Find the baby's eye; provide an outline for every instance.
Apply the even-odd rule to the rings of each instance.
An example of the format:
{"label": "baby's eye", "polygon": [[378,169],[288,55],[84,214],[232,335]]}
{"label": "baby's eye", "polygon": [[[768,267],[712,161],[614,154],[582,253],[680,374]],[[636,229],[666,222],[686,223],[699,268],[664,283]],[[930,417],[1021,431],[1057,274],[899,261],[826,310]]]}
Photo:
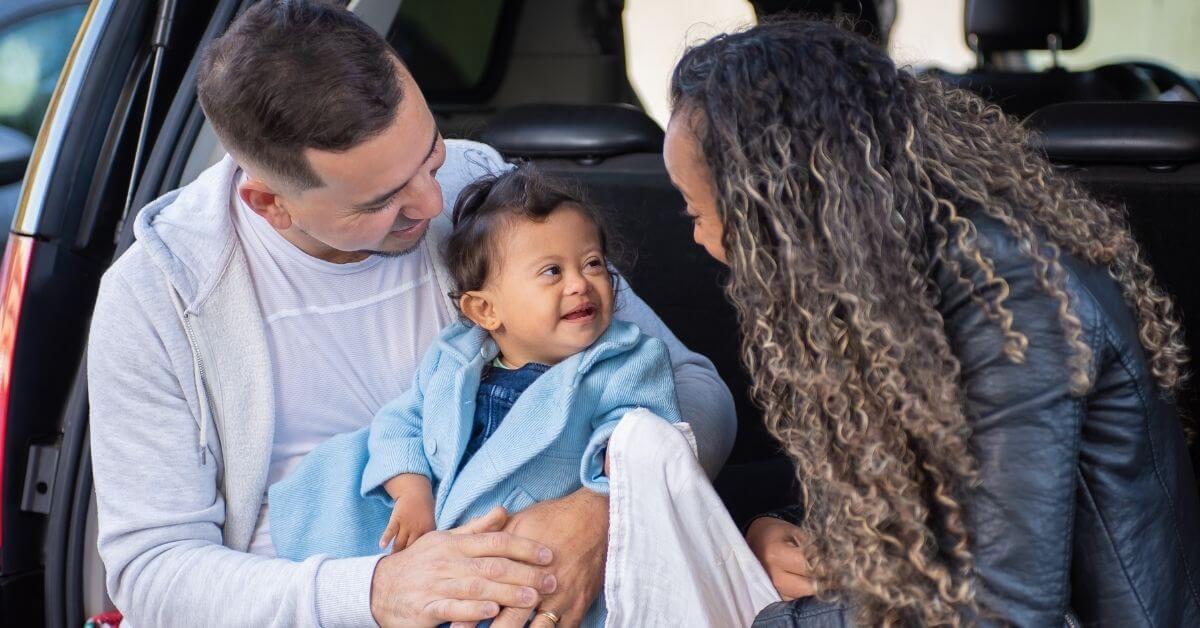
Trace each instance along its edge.
{"label": "baby's eye", "polygon": [[585,264],[585,268],[590,270],[603,269],[606,267],[602,259],[596,258],[590,258]]}
{"label": "baby's eye", "polygon": [[561,270],[557,265],[553,265],[545,268],[541,273],[541,275],[546,276],[556,276],[561,274]]}

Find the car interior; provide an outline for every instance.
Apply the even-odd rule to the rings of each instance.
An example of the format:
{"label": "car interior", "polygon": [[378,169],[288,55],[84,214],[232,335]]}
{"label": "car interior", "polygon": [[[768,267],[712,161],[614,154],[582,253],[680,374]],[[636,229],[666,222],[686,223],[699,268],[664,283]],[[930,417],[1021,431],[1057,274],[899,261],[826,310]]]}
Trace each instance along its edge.
{"label": "car interior", "polygon": [[[709,357],[733,392],[740,426],[732,456],[714,484],[736,521],[795,500],[792,469],[763,426],[739,358],[737,315],[721,294],[726,271],[693,242],[682,199],[669,182],[662,160],[663,128],[645,113],[627,75],[621,0],[396,0],[387,2],[352,2],[350,7],[387,38],[407,62],[447,138],[469,138],[489,143],[511,162],[535,162],[547,173],[575,178],[612,221],[630,260],[621,273],[687,346]],[[1054,163],[1108,202],[1122,205],[1162,284],[1182,308],[1189,345],[1200,342],[1200,294],[1189,275],[1198,256],[1190,227],[1200,228],[1200,92],[1195,79],[1147,60],[1113,63],[1077,72],[1056,65],[1037,71],[1023,61],[1026,51],[1063,51],[1078,47],[1088,38],[1089,0],[967,0],[962,35],[978,58],[975,68],[961,74],[933,68],[922,71],[981,95],[1034,130],[1039,147]],[[196,103],[194,83],[199,47],[220,32],[245,1],[225,0],[191,15],[203,24],[166,53],[177,57],[162,74],[165,92],[151,99],[153,128],[142,163],[128,156],[103,160],[105,155],[133,154],[128,127],[144,82],[123,75],[113,79],[134,85],[109,98],[108,111],[125,111],[94,137],[92,188],[59,211],[76,212],[68,239],[92,242],[91,232],[105,233],[104,242],[84,247],[90,264],[55,302],[78,310],[55,372],[61,381],[49,390],[58,400],[41,409],[37,422],[10,409],[2,574],[29,571],[46,584],[24,584],[45,597],[36,615],[50,626],[74,626],[111,605],[104,592],[103,568],[95,551],[95,517],[86,434],[86,385],[82,365],[84,335],[99,273],[133,242],[132,224],[120,203],[86,201],[97,198],[123,199],[128,179],[114,180],[110,172],[133,172],[131,206],[139,207],[160,194],[187,183],[225,154]],[[852,21],[855,29],[884,43],[889,25],[878,2],[850,0],[754,0],[759,19],[787,10]],[[31,486],[28,477],[44,464],[55,490],[42,509],[23,509],[20,523],[7,521]],[[132,27],[149,32],[154,10],[144,1],[140,14],[124,8]],[[1200,397],[1192,388],[1180,400],[1183,411],[1198,417]],[[31,445],[53,449],[54,458],[35,461]],[[11,558],[14,537],[34,546]],[[1192,102],[1162,100],[1168,91]]]}

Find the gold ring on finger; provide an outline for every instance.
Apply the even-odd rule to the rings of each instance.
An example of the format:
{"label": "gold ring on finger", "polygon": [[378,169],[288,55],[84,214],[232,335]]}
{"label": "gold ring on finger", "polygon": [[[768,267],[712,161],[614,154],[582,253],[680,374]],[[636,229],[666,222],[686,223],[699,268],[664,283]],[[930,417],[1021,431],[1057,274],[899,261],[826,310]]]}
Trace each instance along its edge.
{"label": "gold ring on finger", "polygon": [[540,610],[538,615],[547,619],[552,623],[556,625],[561,619],[559,615],[553,611],[547,610]]}

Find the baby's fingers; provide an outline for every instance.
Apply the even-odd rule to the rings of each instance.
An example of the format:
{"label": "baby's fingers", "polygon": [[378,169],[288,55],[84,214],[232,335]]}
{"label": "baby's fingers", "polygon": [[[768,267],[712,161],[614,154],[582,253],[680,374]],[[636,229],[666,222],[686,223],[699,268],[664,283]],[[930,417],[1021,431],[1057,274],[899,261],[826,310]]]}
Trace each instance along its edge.
{"label": "baby's fingers", "polygon": [[404,540],[397,538],[399,532],[400,524],[397,518],[390,519],[384,532],[380,539],[379,544],[380,548],[386,548],[394,539],[398,542]]}

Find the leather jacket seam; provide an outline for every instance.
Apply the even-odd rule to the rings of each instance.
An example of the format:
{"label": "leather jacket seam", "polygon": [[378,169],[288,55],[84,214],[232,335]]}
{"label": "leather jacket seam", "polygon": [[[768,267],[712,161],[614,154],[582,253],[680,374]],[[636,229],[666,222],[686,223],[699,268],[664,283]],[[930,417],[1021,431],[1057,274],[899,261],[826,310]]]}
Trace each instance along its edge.
{"label": "leather jacket seam", "polygon": [[[1067,519],[1064,529],[1066,540],[1063,546],[1063,554],[1060,564],[1059,600],[1062,602],[1057,614],[1061,615],[1069,610],[1071,605],[1071,566],[1073,559],[1074,529],[1078,504],[1074,504],[1067,512]],[[1069,397],[1075,416],[1075,428],[1073,432],[1072,452],[1073,456],[1072,464],[1078,473],[1083,423],[1086,418],[1086,397],[1073,398]]]}
{"label": "leather jacket seam", "polygon": [[1096,502],[1090,486],[1082,474],[1082,470],[1077,467],[1077,476],[1083,489],[1084,495],[1093,509],[1104,533],[1104,537],[1110,548],[1133,596],[1137,600],[1143,616],[1149,621],[1153,619],[1135,584],[1121,555],[1117,548],[1113,535],[1103,513]]}
{"label": "leather jacket seam", "polygon": [[[1142,407],[1142,428],[1145,434],[1147,446],[1149,450],[1155,478],[1159,485],[1170,513],[1171,529],[1175,536],[1178,547],[1183,547],[1185,543],[1178,527],[1178,516],[1176,507],[1169,488],[1163,477],[1158,451],[1156,449],[1150,424],[1150,405],[1145,391],[1140,380],[1136,375],[1122,352],[1117,351],[1117,361],[1133,386]],[[1197,589],[1196,583],[1187,561],[1183,559],[1182,566],[1193,601],[1200,607],[1200,593]],[[1108,342],[1115,345],[1111,330],[1106,323],[1105,332],[1108,337]]]}
{"label": "leather jacket seam", "polygon": [[[1081,324],[1086,319],[1090,324],[1082,325],[1086,343],[1092,353],[1092,361],[1087,365],[1093,380],[1099,370],[1098,347],[1103,341],[1105,333],[1103,321],[1093,295],[1084,288],[1083,292],[1089,297],[1091,306],[1086,313],[1082,311],[1083,300],[1079,298],[1078,289],[1070,290],[1070,285],[1082,285],[1069,269],[1068,272],[1068,291],[1075,293],[1077,315],[1081,315]],[[1067,542],[1063,545],[1063,555],[1060,564],[1060,580],[1059,585],[1061,605],[1057,612],[1060,616],[1071,611],[1071,567],[1073,560],[1074,530],[1077,511],[1079,506],[1076,502],[1068,511],[1064,529]],[[1072,465],[1079,477],[1079,458],[1082,446],[1082,438],[1083,426],[1087,419],[1087,394],[1077,397],[1068,392],[1068,400],[1074,412],[1074,428],[1072,432]]]}

